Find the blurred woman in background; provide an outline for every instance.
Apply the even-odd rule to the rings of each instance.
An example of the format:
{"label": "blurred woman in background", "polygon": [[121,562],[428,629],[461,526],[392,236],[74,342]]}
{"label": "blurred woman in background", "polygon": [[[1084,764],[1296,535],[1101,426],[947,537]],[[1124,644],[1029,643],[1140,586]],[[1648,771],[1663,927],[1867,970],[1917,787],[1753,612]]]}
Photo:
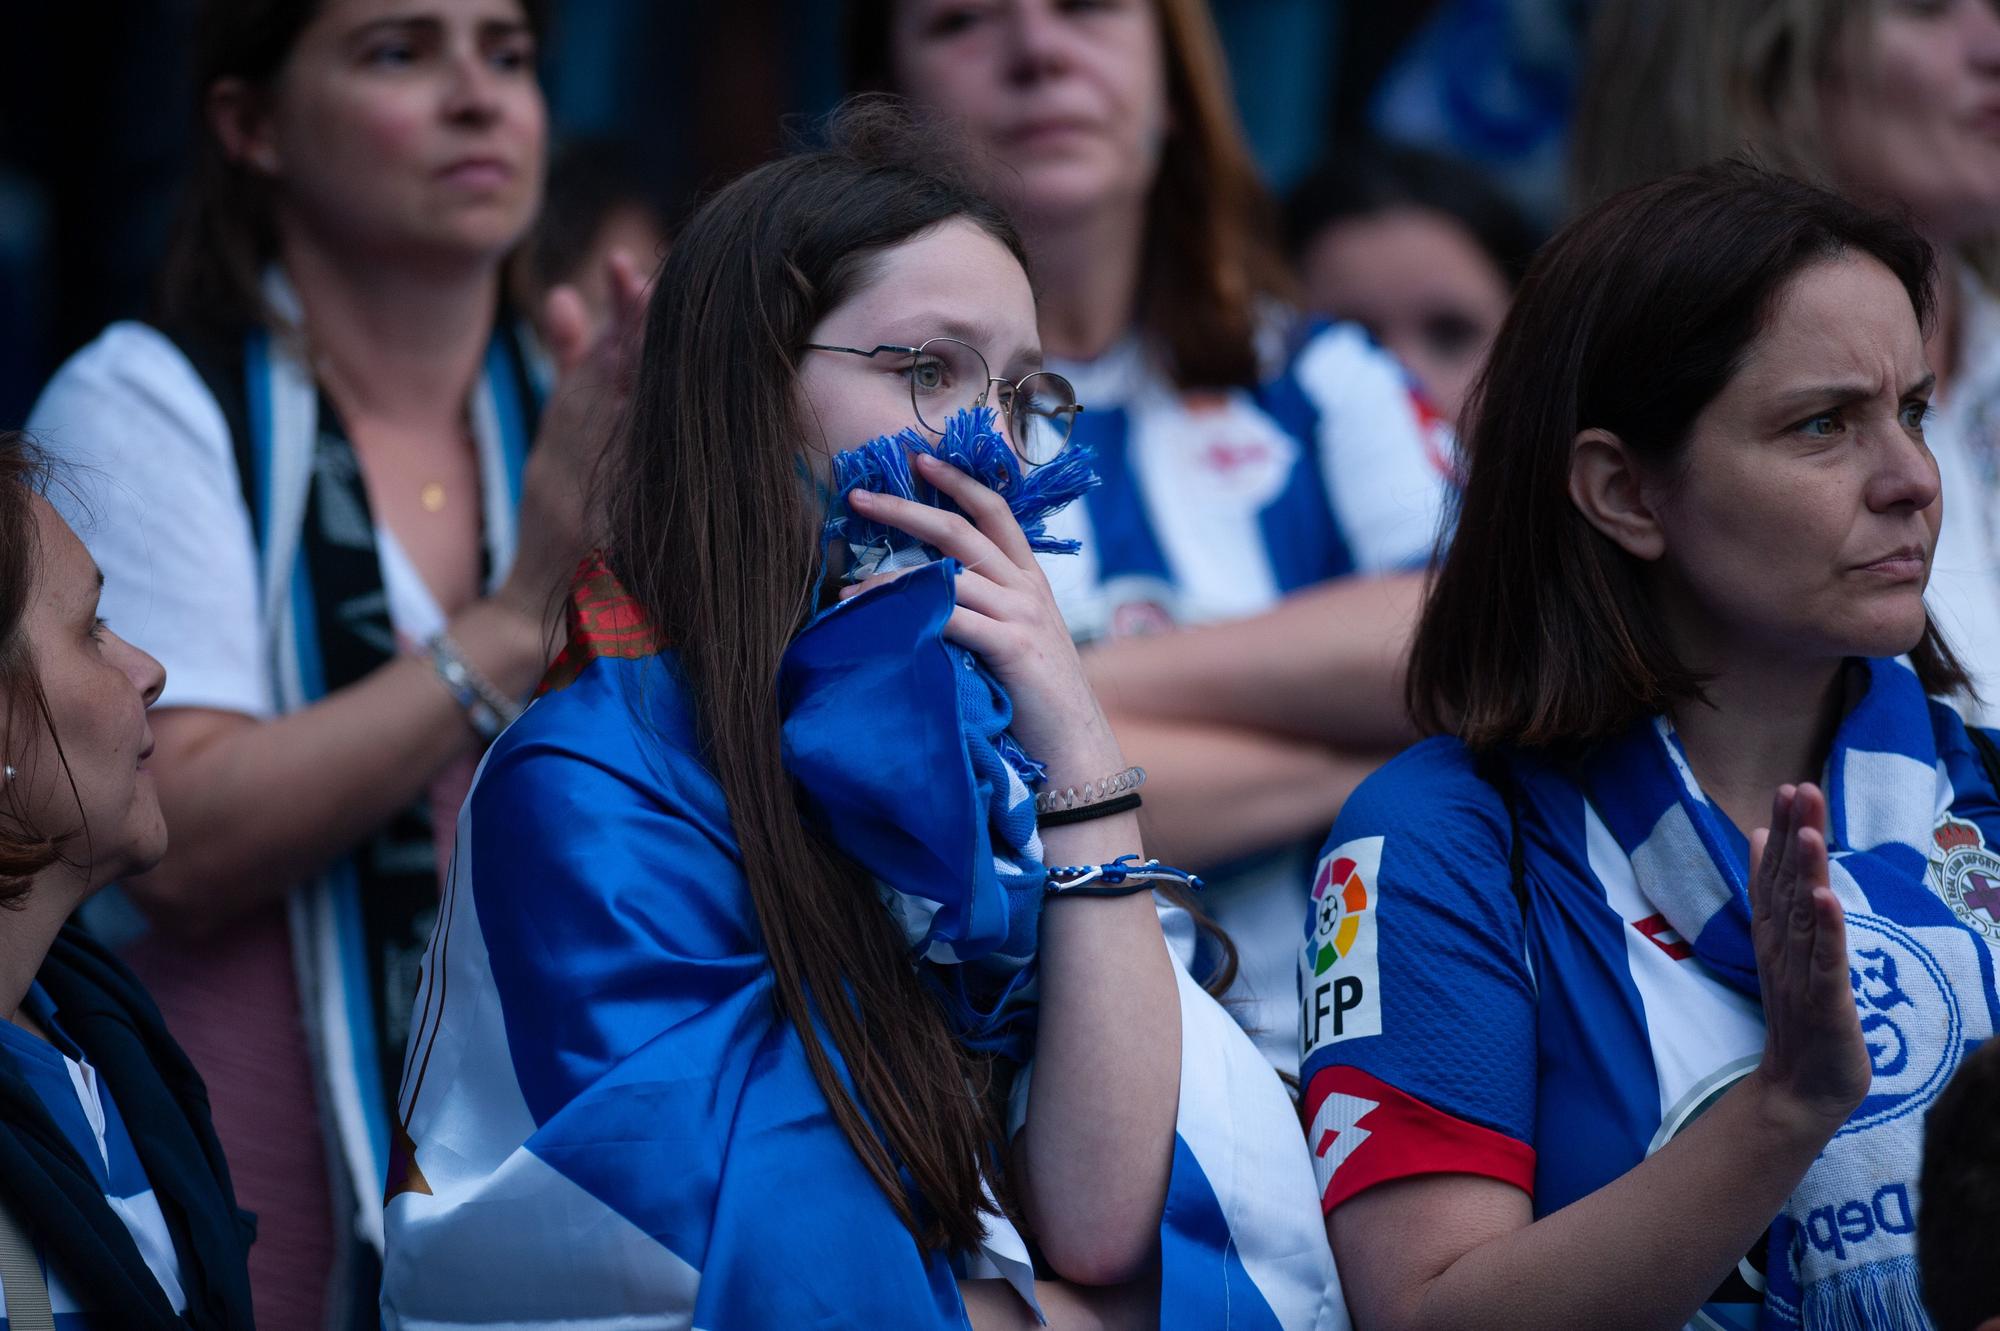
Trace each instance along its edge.
{"label": "blurred woman in background", "polygon": [[[201,155],[166,280],[160,325],[116,324],[57,373],[32,416],[52,447],[88,470],[80,527],[109,580],[109,611],[169,666],[153,760],[174,851],[125,885],[156,930],[132,954],[206,1074],[246,1203],[263,1217],[254,1281],[266,1327],[306,1327],[374,1305],[390,1115],[414,988],[457,808],[477,757],[544,670],[559,592],[583,547],[581,478],[615,409],[605,349],[588,366],[575,293],[553,296],[549,325],[558,369],[576,378],[536,429],[538,394],[501,294],[501,266],[536,214],[543,173],[545,111],[533,70],[540,7],[528,1],[210,0],[198,32]],[[624,309],[638,306],[629,265],[616,274]]]}
{"label": "blurred woman in background", "polygon": [[1315,313],[1360,324],[1406,366],[1437,410],[1460,432],[1462,407],[1536,243],[1529,228],[1510,202],[1471,165],[1409,146],[1356,144],[1340,149],[1289,192],[1286,201],[1286,247],[1300,275],[1304,304]]}
{"label": "blurred woman in background", "polygon": [[9,1325],[145,1331],[246,1331],[253,1325],[245,1256],[256,1225],[236,1204],[201,1082],[136,979],[98,942],[68,922],[80,903],[112,881],[156,865],[168,842],[150,761],[155,749],[148,712],[165,678],[158,662],[113,633],[100,613],[105,577],[45,496],[50,474],[20,435],[0,436],[0,889],[5,939],[0,955],[0,1216],[0,1286]]}
{"label": "blurred woman in background", "polygon": [[901,92],[957,124],[980,151],[988,191],[1008,205],[1027,245],[1050,362],[1089,404],[1076,433],[1096,448],[1105,483],[1057,521],[1061,534],[1084,540],[1083,556],[1049,577],[1127,752],[1150,772],[1147,837],[1158,854],[1213,874],[1207,901],[1242,952],[1236,998],[1276,1064],[1292,1066],[1297,1020],[1293,972],[1299,890],[1313,837],[1379,756],[1409,737],[1397,694],[1404,646],[1444,495],[1440,423],[1411,392],[1404,372],[1353,326],[1319,329],[1297,319],[1274,215],[1233,112],[1221,46],[1202,0],[1118,0],[1086,6],[1027,0],[968,6],[944,0],[871,0],[853,7],[849,54],[853,83]]}
{"label": "blurred woman in background", "polygon": [[2000,715],[2000,279],[2000,16],[1987,0],[1832,0],[1810,5],[1769,0],[1606,0],[1597,16],[1575,122],[1573,180],[1580,204],[1624,186],[1745,149],[1770,165],[1908,215],[1940,254],[1939,315],[1929,334],[1928,356],[1940,379],[1925,434],[1942,476],[1947,517],[1931,578],[1930,599],[1939,626],[1972,673],[1984,719]]}

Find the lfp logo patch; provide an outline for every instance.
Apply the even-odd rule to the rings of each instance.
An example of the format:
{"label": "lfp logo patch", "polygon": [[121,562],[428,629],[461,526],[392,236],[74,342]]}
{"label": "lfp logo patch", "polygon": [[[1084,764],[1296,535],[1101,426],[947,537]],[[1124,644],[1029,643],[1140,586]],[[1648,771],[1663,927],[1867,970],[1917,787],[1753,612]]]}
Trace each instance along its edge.
{"label": "lfp logo patch", "polygon": [[1319,863],[1312,888],[1311,915],[1300,959],[1301,1025],[1305,1054],[1342,1040],[1381,1033],[1377,931],[1379,900],[1378,874],[1383,838],[1378,836],[1348,842],[1330,851]]}
{"label": "lfp logo patch", "polygon": [[1345,855],[1322,860],[1315,879],[1312,896],[1315,919],[1314,941],[1317,947],[1312,966],[1314,975],[1324,975],[1341,956],[1351,953],[1359,933],[1362,917],[1370,906],[1367,881],[1359,874],[1357,862]]}

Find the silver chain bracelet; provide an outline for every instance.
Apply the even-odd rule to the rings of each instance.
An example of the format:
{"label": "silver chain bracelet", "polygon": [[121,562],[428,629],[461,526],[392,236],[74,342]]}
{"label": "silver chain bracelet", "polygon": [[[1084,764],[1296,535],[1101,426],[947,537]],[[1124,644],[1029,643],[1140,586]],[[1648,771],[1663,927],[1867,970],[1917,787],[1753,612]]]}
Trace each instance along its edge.
{"label": "silver chain bracelet", "polygon": [[427,649],[434,670],[461,708],[472,726],[485,742],[490,743],[521,714],[522,707],[491,684],[462,654],[446,632],[440,631],[428,640]]}
{"label": "silver chain bracelet", "polygon": [[1138,790],[1147,781],[1144,768],[1133,766],[1094,782],[1038,793],[1035,797],[1035,810],[1038,815],[1062,812],[1110,800]]}

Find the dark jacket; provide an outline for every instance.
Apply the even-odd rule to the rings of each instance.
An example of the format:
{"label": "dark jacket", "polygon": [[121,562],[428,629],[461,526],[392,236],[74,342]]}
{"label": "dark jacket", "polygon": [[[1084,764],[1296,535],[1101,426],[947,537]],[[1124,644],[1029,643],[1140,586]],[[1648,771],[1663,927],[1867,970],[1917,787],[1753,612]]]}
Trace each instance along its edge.
{"label": "dark jacket", "polygon": [[137,1331],[194,1328],[201,1331],[248,1331],[253,1325],[246,1256],[255,1231],[254,1217],[237,1207],[222,1149],[211,1124],[207,1092],[195,1069],[167,1031],[161,1015],[136,978],[105,948],[72,924],[60,933],[37,977],[56,1005],[63,1028],[82,1049],[116,1101],[173,1237],[188,1305],[185,1318],[175,1314],[120,1218],[109,1207],[98,1183],[6,1052],[0,1049],[0,1194],[98,1324]]}

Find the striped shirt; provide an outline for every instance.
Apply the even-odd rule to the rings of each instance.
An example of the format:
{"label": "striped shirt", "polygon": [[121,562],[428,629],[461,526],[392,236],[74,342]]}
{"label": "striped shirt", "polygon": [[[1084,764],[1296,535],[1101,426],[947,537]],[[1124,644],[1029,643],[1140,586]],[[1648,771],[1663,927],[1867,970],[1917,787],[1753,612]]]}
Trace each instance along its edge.
{"label": "striped shirt", "polygon": [[[1617,836],[1568,770],[1519,754],[1511,760],[1519,825],[1458,740],[1438,737],[1413,747],[1372,776],[1348,802],[1317,865],[1300,964],[1305,1119],[1325,1211],[1379,1183],[1433,1173],[1479,1174],[1523,1188],[1539,1218],[1605,1186],[1666,1145],[1758,1063],[1766,1037],[1760,1004],[1710,968],[1643,892]],[[2000,804],[1962,730],[1939,745],[1939,792],[1928,890],[1971,929],[2000,938],[2000,862],[1985,849],[2000,833]],[[1689,1325],[1752,1331],[1763,1307],[1767,1243],[1757,1241]],[[1916,1199],[1891,1187],[1865,1200],[1872,1226],[1907,1235]],[[1944,1029],[1912,980],[1909,1018]],[[1510,858],[1518,835],[1522,862],[1517,900]],[[1739,863],[1748,846],[1730,829]],[[1951,889],[1961,879],[1976,880],[1977,891]],[[1877,1040],[1900,1038],[1887,1022]]]}
{"label": "striped shirt", "polygon": [[[1427,561],[1439,531],[1448,490],[1448,431],[1420,398],[1407,374],[1354,324],[1298,326],[1256,390],[1183,393],[1131,338],[1091,363],[1050,365],[1071,380],[1084,407],[1075,437],[1096,447],[1103,484],[1047,522],[1050,535],[1081,540],[1081,553],[1042,561],[1072,634],[1081,642],[1237,619],[1268,610],[1286,595],[1346,575],[1416,569]],[[1229,998],[1269,1059],[1286,1072],[1296,1069],[1294,951],[1313,844],[1280,846],[1208,876],[1206,906],[1237,943],[1242,965]]]}

